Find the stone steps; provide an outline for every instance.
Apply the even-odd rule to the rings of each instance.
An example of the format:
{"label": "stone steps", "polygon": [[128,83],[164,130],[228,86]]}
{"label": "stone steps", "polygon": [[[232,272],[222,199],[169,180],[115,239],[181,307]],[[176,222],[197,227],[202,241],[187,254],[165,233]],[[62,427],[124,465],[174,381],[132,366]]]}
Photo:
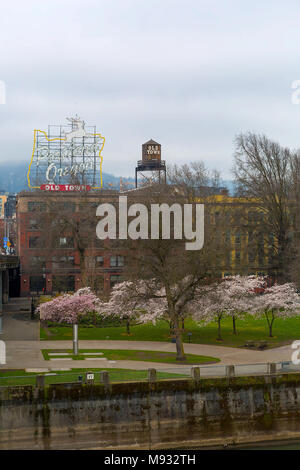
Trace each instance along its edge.
{"label": "stone steps", "polygon": [[8,303],[7,304],[3,304],[3,311],[6,312],[13,312],[17,311],[24,312],[30,312],[31,310],[31,300],[27,298],[10,298]]}

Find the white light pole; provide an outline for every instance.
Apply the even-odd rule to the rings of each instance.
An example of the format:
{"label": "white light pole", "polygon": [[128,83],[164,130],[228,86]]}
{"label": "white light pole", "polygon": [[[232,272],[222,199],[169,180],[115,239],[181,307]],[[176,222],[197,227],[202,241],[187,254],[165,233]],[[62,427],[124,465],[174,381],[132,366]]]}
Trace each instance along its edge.
{"label": "white light pole", "polygon": [[73,353],[74,355],[78,355],[78,324],[73,324]]}

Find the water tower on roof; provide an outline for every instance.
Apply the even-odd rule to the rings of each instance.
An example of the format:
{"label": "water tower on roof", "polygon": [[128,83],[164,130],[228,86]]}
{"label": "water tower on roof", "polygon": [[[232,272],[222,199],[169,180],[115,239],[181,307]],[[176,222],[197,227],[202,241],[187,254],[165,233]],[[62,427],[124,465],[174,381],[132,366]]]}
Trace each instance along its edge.
{"label": "water tower on roof", "polygon": [[166,183],[166,166],[165,161],[161,160],[161,145],[153,140],[151,139],[142,145],[142,160],[137,162],[137,166],[135,170],[135,187],[138,188],[138,176],[140,179],[141,184],[147,183]]}

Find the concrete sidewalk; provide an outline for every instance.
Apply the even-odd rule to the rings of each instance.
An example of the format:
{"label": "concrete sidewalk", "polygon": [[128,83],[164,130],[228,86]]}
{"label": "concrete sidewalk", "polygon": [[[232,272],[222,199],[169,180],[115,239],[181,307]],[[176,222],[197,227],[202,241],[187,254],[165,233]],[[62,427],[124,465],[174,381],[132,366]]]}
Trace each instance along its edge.
{"label": "concrete sidewalk", "polygon": [[30,299],[24,298],[18,298],[16,299],[10,299],[9,303],[3,305],[2,324],[2,332],[0,335],[0,340],[9,341],[39,341],[39,321],[35,320],[31,320],[31,304]]}
{"label": "concrete sidewalk", "polygon": [[[120,361],[109,361],[104,357],[100,359],[89,359],[78,361],[69,360],[62,358],[56,360],[44,361],[41,349],[72,349],[72,341],[39,341],[39,321],[33,321],[30,317],[30,299],[19,299],[10,299],[9,303],[5,305],[5,310],[2,318],[3,326],[3,331],[0,335],[0,340],[4,340],[6,345],[6,365],[0,365],[0,369],[46,368],[50,369],[69,368],[122,368],[139,370],[154,367],[160,370],[166,369],[183,370],[188,366],[177,364],[169,364],[126,360]],[[194,344],[184,344],[185,353],[215,357],[221,360],[220,365],[254,364],[271,362],[290,361],[293,350],[290,345],[264,351],[256,351],[245,349],[212,345]],[[113,349],[146,350],[169,352],[176,352],[175,344],[168,342],[134,341],[117,340],[83,340],[79,342],[79,349]]]}
{"label": "concrete sidewalk", "polygon": [[[124,368],[140,370],[155,367],[160,370],[165,368],[180,369],[185,368],[188,366],[176,364],[168,364],[127,360],[121,361],[111,361],[100,359],[74,361],[65,359],[45,361],[42,355],[41,349],[72,349],[72,341],[6,341],[7,357],[7,364],[0,366],[0,368],[57,368],[103,368]],[[238,348],[232,348],[220,346],[193,344],[185,344],[184,347],[186,353],[202,355],[215,357],[221,359],[220,365],[225,364],[254,364],[272,362],[289,361],[291,358],[292,350],[290,346],[286,346],[265,351],[255,351]],[[140,350],[148,350],[170,352],[175,352],[175,347],[174,343],[158,342],[120,341],[107,340],[103,341],[84,341],[79,341],[79,349],[117,349]]]}

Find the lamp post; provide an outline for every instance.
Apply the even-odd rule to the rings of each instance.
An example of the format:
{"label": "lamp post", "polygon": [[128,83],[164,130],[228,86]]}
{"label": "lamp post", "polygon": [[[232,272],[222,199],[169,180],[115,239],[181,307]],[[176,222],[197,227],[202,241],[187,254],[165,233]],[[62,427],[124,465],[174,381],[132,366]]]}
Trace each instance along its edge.
{"label": "lamp post", "polygon": [[74,355],[78,355],[78,324],[73,324],[73,353]]}
{"label": "lamp post", "polygon": [[46,272],[45,274],[46,269],[44,265],[42,268],[43,274],[43,293],[45,296],[47,287],[46,284]]}
{"label": "lamp post", "polygon": [[31,320],[34,320],[34,316],[35,308],[34,299],[32,295],[31,300]]}

